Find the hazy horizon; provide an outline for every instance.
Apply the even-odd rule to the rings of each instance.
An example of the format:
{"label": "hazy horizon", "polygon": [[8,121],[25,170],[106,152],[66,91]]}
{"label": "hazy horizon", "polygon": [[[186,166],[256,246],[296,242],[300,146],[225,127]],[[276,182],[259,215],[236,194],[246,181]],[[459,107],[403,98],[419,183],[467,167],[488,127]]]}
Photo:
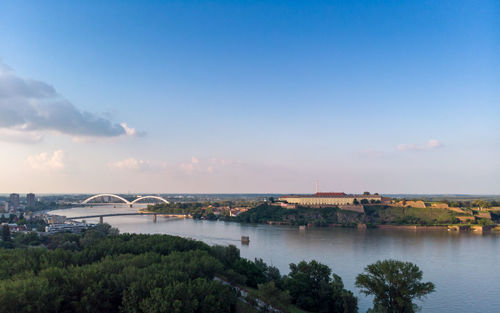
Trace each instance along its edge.
{"label": "hazy horizon", "polygon": [[277,1],[170,1],[165,3],[24,1],[3,3],[0,18],[0,191],[8,193],[147,193],[313,193],[315,180],[320,180],[320,191],[373,192],[384,194],[499,194],[500,181],[500,2],[492,0],[476,2],[464,1],[427,2],[401,1],[378,3],[367,1],[300,1],[284,3]]}

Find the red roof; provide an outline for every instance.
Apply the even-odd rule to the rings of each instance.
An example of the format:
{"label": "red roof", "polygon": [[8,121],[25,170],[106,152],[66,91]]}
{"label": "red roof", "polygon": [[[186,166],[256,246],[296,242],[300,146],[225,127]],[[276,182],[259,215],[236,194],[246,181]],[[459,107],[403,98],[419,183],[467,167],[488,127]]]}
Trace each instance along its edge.
{"label": "red roof", "polygon": [[284,195],[279,198],[312,198],[310,197],[319,198],[323,197],[325,198],[332,197],[345,198],[349,197],[350,198],[371,199],[381,199],[383,198],[379,195],[361,195],[347,194],[343,192],[317,192],[317,193],[309,195]]}
{"label": "red roof", "polygon": [[346,196],[346,193],[342,192],[317,192],[313,195],[316,196],[327,197],[342,196]]}

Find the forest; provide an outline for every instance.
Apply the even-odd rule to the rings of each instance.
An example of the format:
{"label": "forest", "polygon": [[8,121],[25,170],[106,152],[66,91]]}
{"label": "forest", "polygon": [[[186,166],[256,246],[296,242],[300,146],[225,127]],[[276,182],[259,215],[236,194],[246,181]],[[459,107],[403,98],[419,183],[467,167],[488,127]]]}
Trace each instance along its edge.
{"label": "forest", "polygon": [[333,273],[329,267],[315,261],[290,264],[290,274],[282,275],[277,268],[270,266],[258,259],[253,261],[242,258],[236,246],[210,246],[202,242],[169,235],[118,234],[117,230],[106,224],[102,224],[81,234],[63,233],[39,237],[36,233],[10,235],[3,233],[0,251],[0,307],[2,312],[141,312],[145,313],[168,312],[287,312],[357,312],[357,298],[349,291],[345,289],[341,278]]}

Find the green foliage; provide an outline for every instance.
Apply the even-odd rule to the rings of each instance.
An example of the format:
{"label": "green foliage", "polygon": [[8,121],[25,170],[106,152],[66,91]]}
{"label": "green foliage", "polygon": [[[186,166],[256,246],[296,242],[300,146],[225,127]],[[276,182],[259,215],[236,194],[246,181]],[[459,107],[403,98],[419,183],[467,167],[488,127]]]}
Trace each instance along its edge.
{"label": "green foliage", "polygon": [[2,227],[2,233],[1,237],[3,242],[6,242],[11,241],[11,236],[9,228],[9,226],[5,224]]}
{"label": "green foliage", "polygon": [[[195,280],[184,282],[176,282],[163,288],[157,288],[151,291],[151,296],[139,303],[140,310],[145,313],[159,313],[163,312],[182,313],[210,313],[229,312],[234,311],[236,303],[236,294],[228,287],[216,282],[203,279],[195,279]],[[122,312],[130,312],[126,307]]]}
{"label": "green foliage", "polygon": [[293,264],[290,276],[283,278],[277,268],[268,265],[261,260],[250,261],[240,257],[240,251],[234,246],[210,246],[198,241],[165,235],[117,234],[116,230],[107,225],[101,225],[82,234],[63,233],[40,237],[35,233],[17,234],[11,244],[15,249],[0,249],[0,312],[108,312],[112,313],[127,312],[143,313],[162,312],[235,312],[239,299],[236,290],[220,279],[232,284],[257,288],[255,303],[238,307],[244,312],[267,311],[279,308],[284,312],[297,311],[295,307],[290,307],[291,295],[298,299],[301,306],[315,312],[357,312],[357,299],[345,289],[339,276],[333,275],[328,267],[317,262]]}
{"label": "green foliage", "polygon": [[246,278],[246,285],[251,287],[256,288],[258,284],[266,282],[266,278],[263,272],[255,263],[245,259],[240,259],[236,261],[233,265],[233,269],[238,273],[243,274]]}
{"label": "green foliage", "polygon": [[446,209],[429,207],[425,208],[399,207],[393,207],[386,205],[371,203],[364,199],[360,202],[364,205],[365,214],[350,211],[342,210],[336,207],[312,208],[314,207],[298,207],[295,209],[288,209],[264,203],[240,215],[234,219],[239,222],[258,223],[264,223],[268,221],[276,221],[288,223],[292,225],[303,225],[311,223],[315,226],[327,226],[331,224],[339,224],[347,226],[355,225],[359,223],[370,224],[422,225],[434,225],[453,224],[458,222],[456,217],[458,213]]}
{"label": "green foliage", "polygon": [[[236,295],[232,288],[213,280],[215,275],[224,273],[226,268],[218,259],[211,255],[211,248],[207,245],[197,241],[164,235],[113,235],[113,230],[108,226],[100,226],[81,235],[61,234],[46,237],[45,243],[55,249],[37,248],[19,248],[10,250],[0,249],[0,307],[3,312],[234,312]],[[29,234],[16,238],[20,245],[28,245],[34,241],[34,236]],[[229,247],[224,255],[229,261],[231,256],[239,261],[239,251]],[[69,244],[73,248],[64,250]]]}
{"label": "green foliage", "polygon": [[312,222],[316,226],[328,226],[328,224],[339,223],[351,223],[355,221],[359,214],[353,212],[341,211],[336,207],[313,208],[309,207],[298,207],[295,209],[288,209],[266,203],[263,203],[241,214],[234,219],[237,221],[247,223],[265,223],[268,221],[278,221],[292,224],[293,225],[304,225]]}
{"label": "green foliage", "polygon": [[493,205],[488,201],[484,200],[476,200],[472,202],[472,206],[475,207],[479,207],[481,209],[485,208],[489,208]]}
{"label": "green foliage", "polygon": [[456,218],[457,213],[446,209],[429,207],[425,208],[399,207],[394,207],[382,205],[365,205],[365,211],[367,218],[367,222],[371,223],[380,224],[416,225],[428,225],[451,224],[458,222]]}
{"label": "green foliage", "polygon": [[149,206],[147,210],[151,212],[165,213],[176,214],[184,214],[201,215],[205,212],[203,212],[202,207],[207,205],[201,202],[190,202],[188,203],[171,203],[165,204],[165,203]]}
{"label": "green foliage", "polygon": [[266,306],[263,311],[267,311],[272,312],[272,308],[277,309],[283,312],[287,312],[290,306],[291,302],[291,297],[288,291],[283,291],[276,287],[274,280],[263,284],[258,284],[258,288],[257,295],[259,299],[266,303]]}
{"label": "green foliage", "polygon": [[290,264],[290,271],[289,275],[285,277],[285,288],[289,291],[294,303],[299,307],[308,311],[317,312],[357,312],[357,300],[351,293],[344,289],[344,286],[340,277],[336,275],[332,275],[331,268],[314,260],[308,263],[303,261],[298,264]]}
{"label": "green foliage", "polygon": [[279,206],[276,206],[265,203],[263,203],[243,213],[236,217],[236,220],[240,222],[251,223],[264,223],[270,220],[275,221],[280,221],[284,219],[282,218],[290,212],[286,209]]}
{"label": "green foliage", "polygon": [[435,290],[434,284],[430,282],[421,282],[423,274],[421,270],[416,265],[409,262],[403,262],[395,260],[385,260],[369,265],[365,268],[365,273],[359,274],[356,279],[356,286],[361,289],[362,293],[374,296],[374,306],[371,312],[384,313],[394,313],[401,312],[410,313],[418,311],[417,305],[413,303],[413,299],[421,299]]}
{"label": "green foliage", "polygon": [[20,233],[19,233],[14,237],[14,241],[16,246],[35,246],[39,245],[42,241],[39,236],[37,232],[30,232],[26,234]]}
{"label": "green foliage", "polygon": [[230,267],[238,260],[240,259],[240,252],[238,248],[235,248],[237,247],[233,245],[225,246],[215,245],[211,247],[210,252],[212,256],[213,256],[223,263],[225,266]]}

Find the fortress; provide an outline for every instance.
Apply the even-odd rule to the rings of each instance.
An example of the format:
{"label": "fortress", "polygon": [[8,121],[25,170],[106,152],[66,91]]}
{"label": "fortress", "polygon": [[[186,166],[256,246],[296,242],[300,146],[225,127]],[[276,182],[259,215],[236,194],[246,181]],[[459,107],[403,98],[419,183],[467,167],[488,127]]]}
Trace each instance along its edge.
{"label": "fortress", "polygon": [[350,195],[343,192],[316,192],[315,194],[307,195],[288,195],[279,197],[279,201],[285,202],[290,204],[294,204],[308,206],[340,205],[348,205],[368,203],[382,203],[385,199],[381,196],[377,194]]}

